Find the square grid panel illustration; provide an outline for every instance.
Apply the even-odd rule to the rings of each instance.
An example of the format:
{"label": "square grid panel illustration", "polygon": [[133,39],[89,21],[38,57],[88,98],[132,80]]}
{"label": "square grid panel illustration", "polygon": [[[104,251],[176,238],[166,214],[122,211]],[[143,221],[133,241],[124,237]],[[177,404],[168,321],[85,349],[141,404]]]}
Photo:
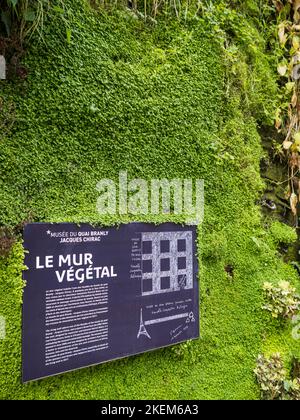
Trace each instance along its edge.
{"label": "square grid panel illustration", "polygon": [[176,291],[193,288],[193,255],[192,234],[191,230],[186,232],[162,232],[158,233],[152,232],[142,233],[142,295],[151,295]]}

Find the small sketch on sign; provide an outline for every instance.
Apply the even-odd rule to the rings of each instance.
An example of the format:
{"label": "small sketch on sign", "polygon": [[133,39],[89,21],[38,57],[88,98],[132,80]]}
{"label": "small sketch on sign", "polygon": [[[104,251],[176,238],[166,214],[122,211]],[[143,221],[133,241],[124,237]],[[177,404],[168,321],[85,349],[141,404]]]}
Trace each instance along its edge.
{"label": "small sketch on sign", "polygon": [[137,337],[138,338],[142,335],[144,335],[150,339],[151,339],[151,337],[147,331],[143,320],[143,315],[142,310],[141,308],[140,317],[140,324],[139,331]]}
{"label": "small sketch on sign", "polygon": [[[162,294],[167,294],[180,291],[193,289],[193,239],[191,231],[176,231],[174,232],[141,232],[141,268],[142,280],[141,290],[142,296],[148,296]],[[144,321],[141,309],[139,332],[137,338],[144,335],[150,338],[145,326],[163,323],[181,319],[186,320],[183,328],[188,328],[187,323],[195,322],[195,318],[193,312],[187,314],[181,307],[182,312],[170,315],[170,307],[164,309],[160,307],[151,313],[156,315],[161,314],[161,316],[154,319]],[[182,329],[175,337],[183,333]]]}
{"label": "small sketch on sign", "polygon": [[181,275],[183,276],[179,276],[178,281],[178,286],[180,290],[181,290],[185,289],[186,285],[186,275]]}
{"label": "small sketch on sign", "polygon": [[193,289],[193,254],[192,231],[182,232],[145,232],[141,233],[142,237],[142,296],[161,294],[185,290]]}
{"label": "small sketch on sign", "polygon": [[195,320],[194,313],[192,312],[190,312],[186,320],[186,323],[195,322]]}

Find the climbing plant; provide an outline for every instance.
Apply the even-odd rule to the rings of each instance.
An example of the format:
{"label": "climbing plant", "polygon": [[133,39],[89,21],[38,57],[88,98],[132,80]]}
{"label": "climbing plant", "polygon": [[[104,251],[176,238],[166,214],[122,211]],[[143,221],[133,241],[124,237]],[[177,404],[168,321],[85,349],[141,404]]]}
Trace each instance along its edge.
{"label": "climbing plant", "polygon": [[1,35],[9,38],[13,36],[18,37],[21,44],[29,36],[31,36],[36,30],[41,31],[43,26],[45,11],[49,4],[49,0],[3,0],[1,3]]}
{"label": "climbing plant", "polygon": [[257,359],[256,366],[254,372],[261,391],[262,399],[269,400],[300,400],[300,378],[296,377],[289,378],[288,372],[285,368],[281,355],[277,353],[267,357],[264,355],[259,355]]}
{"label": "climbing plant", "polygon": [[0,19],[0,54],[5,56],[8,64],[8,78],[16,75],[23,79],[27,78],[27,69],[21,64],[21,60],[30,41],[35,33],[38,39],[44,41],[44,31],[46,19],[50,16],[54,14],[60,17],[62,27],[65,27],[65,38],[67,43],[71,43],[72,32],[70,28],[70,22],[72,18],[70,11],[65,6],[65,0],[1,0]]}
{"label": "climbing plant", "polygon": [[288,164],[288,188],[287,195],[289,199],[291,210],[295,218],[296,227],[298,224],[298,220],[300,197],[300,95],[300,0],[272,0],[275,5],[278,17],[278,43],[280,52],[278,56],[278,65],[277,69],[280,77],[281,93],[281,104],[276,113],[276,118],[275,125],[278,131],[284,135],[284,139],[282,148],[287,158]]}
{"label": "climbing plant", "polygon": [[291,318],[299,311],[300,307],[300,298],[296,291],[296,288],[292,286],[289,282],[285,281],[280,281],[277,286],[269,282],[265,282],[263,287],[265,295],[266,304],[262,308],[272,313],[273,318]]}

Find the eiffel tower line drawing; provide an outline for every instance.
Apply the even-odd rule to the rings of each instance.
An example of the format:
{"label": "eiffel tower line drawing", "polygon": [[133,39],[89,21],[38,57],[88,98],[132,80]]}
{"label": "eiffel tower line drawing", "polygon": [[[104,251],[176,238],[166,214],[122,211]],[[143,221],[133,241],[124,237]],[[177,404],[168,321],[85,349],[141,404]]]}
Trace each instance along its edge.
{"label": "eiffel tower line drawing", "polygon": [[143,315],[142,310],[141,308],[140,317],[140,324],[139,331],[137,335],[137,339],[138,338],[142,335],[144,335],[148,337],[150,340],[151,338],[151,337],[147,331],[143,320]]}

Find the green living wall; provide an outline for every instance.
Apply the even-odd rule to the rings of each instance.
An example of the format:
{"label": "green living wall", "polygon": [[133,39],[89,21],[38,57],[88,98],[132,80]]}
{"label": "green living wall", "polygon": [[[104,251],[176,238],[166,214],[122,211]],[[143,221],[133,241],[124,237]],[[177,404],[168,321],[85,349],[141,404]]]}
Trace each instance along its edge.
{"label": "green living wall", "polygon": [[14,121],[13,127],[0,140],[0,225],[14,227],[25,221],[116,223],[130,220],[183,221],[174,217],[102,217],[96,212],[97,182],[103,178],[118,179],[119,170],[128,170],[128,178],[188,178],[205,180],[205,220],[199,231],[199,245],[201,304],[201,339],[189,344],[161,350],[23,385],[21,381],[21,326],[23,250],[21,236],[17,240],[8,256],[0,256],[0,315],[6,318],[6,338],[0,341],[0,399],[71,399],[75,398],[110,399],[183,399],[192,398],[215,399],[258,399],[260,395],[253,372],[258,354],[281,352],[288,368],[292,354],[300,357],[300,344],[292,339],[290,327],[270,318],[261,308],[263,303],[262,284],[266,281],[288,280],[297,285],[296,271],[277,256],[278,243],[296,240],[293,229],[271,222],[264,226],[256,202],[263,188],[258,167],[262,156],[261,140],[257,130],[258,124],[271,124],[277,98],[276,81],[272,63],[266,58],[264,38],[246,17],[231,14],[236,39],[224,53],[224,34],[211,16],[180,22],[168,18],[146,23],[127,10],[95,11],[82,0],[64,1],[66,9],[64,15],[54,8],[44,21],[43,40],[33,37],[23,62],[29,72],[26,80],[0,81],[0,92],[2,125],[10,108]]}

